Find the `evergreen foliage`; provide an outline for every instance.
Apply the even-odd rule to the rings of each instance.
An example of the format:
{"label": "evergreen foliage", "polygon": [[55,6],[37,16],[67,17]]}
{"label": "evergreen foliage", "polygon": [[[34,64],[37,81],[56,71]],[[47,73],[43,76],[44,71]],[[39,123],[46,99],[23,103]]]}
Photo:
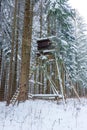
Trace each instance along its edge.
{"label": "evergreen foliage", "polygon": [[[47,84],[49,88],[49,82],[45,77],[43,81],[43,79],[44,75],[41,69],[41,74],[39,70],[45,66],[45,70],[49,71],[50,78],[55,79],[56,84],[59,85],[58,82],[59,80],[57,75],[57,77],[53,74],[57,72],[51,72],[55,70],[55,66],[51,64],[49,59],[47,56],[43,57],[43,53],[40,57],[38,61],[37,58],[37,39],[40,38],[48,38],[52,41],[54,52],[51,52],[52,55],[51,58],[55,57],[55,53],[56,54],[58,62],[60,69],[57,71],[61,71],[62,74],[60,74],[63,79],[63,74],[62,65],[64,64],[65,67],[73,84],[77,87],[81,88],[81,92],[82,92],[82,88],[86,88],[87,86],[87,51],[87,35],[86,37],[87,31],[87,26],[84,22],[83,19],[76,10],[71,8],[68,3],[68,0],[29,0],[30,4],[27,12],[25,8],[25,1],[28,2],[28,0],[13,0],[3,0],[1,1],[0,2],[0,54],[1,58],[0,69],[1,70],[0,75],[1,82],[0,85],[0,91],[2,91],[1,89],[3,88],[4,99],[7,100],[7,96],[9,92],[9,88],[12,93],[11,98],[17,89],[21,86],[22,89],[22,85],[20,83],[20,78],[22,84],[22,78],[25,74],[25,80],[27,83],[27,90],[25,91],[28,91],[29,86],[28,82],[30,77],[30,75],[35,81],[36,84],[32,85],[36,89],[39,87],[39,91],[41,91],[40,86],[41,82],[43,82],[44,86]],[[31,72],[37,74],[32,76],[31,75],[31,74]],[[46,91],[50,91],[50,89],[46,87]],[[26,69],[24,70],[26,71],[22,70],[24,66],[28,66],[24,68]],[[9,82],[11,81],[12,83],[10,88]],[[63,83],[67,88],[67,83]],[[49,69],[48,66],[52,66]],[[15,5],[15,1],[16,3],[17,1],[16,6]],[[25,15],[26,13],[26,18],[24,17]],[[25,96],[28,98],[28,95]],[[11,62],[11,58],[12,56],[12,60]],[[10,78],[10,74],[12,75]],[[37,83],[39,82],[39,86]],[[54,75],[56,78],[53,77]],[[29,19],[29,21],[26,20]],[[27,8],[27,3],[26,6]],[[13,43],[13,48],[12,46]],[[21,66],[22,63],[22,68]],[[30,66],[31,68],[28,67]],[[51,68],[54,67],[53,69]],[[12,68],[11,70],[9,69]],[[14,88],[15,85],[15,90]]]}

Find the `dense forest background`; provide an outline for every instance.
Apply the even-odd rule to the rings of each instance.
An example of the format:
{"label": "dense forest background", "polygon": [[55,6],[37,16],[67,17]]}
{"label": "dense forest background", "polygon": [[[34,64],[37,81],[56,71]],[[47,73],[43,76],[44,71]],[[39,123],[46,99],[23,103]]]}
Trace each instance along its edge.
{"label": "dense forest background", "polygon": [[[87,26],[84,21],[84,19],[80,16],[79,12],[69,6],[68,1],[69,0],[13,0],[0,0],[0,101],[7,101],[8,105],[13,97],[14,101],[18,100],[19,101],[23,101],[27,100],[30,93],[47,94],[51,93],[62,94],[63,98],[65,97],[80,96],[86,96],[87,92]],[[43,39],[50,39],[52,44],[51,48],[47,48],[47,49],[44,53],[40,53],[38,57],[38,45],[37,41]],[[48,50],[52,50],[48,54]],[[47,50],[47,54],[43,54],[46,52]]]}

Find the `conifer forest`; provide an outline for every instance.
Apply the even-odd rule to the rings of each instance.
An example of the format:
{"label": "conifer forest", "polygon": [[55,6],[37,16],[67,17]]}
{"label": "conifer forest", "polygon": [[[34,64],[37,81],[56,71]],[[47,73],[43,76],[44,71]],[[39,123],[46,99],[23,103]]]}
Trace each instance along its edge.
{"label": "conifer forest", "polygon": [[14,106],[17,101],[19,105],[19,103],[24,101],[38,98],[43,99],[54,99],[58,101],[62,99],[64,103],[67,98],[76,98],[80,99],[80,97],[87,97],[87,26],[83,18],[77,10],[72,8],[69,4],[67,0],[0,0],[0,103],[5,101],[7,105],[13,104]]}
{"label": "conifer forest", "polygon": [[[80,10],[77,10],[70,2],[71,0],[0,0],[0,130],[87,130],[87,26],[85,18],[81,15]],[[73,0],[76,4],[80,5],[82,10],[87,9],[84,5],[85,0]]]}

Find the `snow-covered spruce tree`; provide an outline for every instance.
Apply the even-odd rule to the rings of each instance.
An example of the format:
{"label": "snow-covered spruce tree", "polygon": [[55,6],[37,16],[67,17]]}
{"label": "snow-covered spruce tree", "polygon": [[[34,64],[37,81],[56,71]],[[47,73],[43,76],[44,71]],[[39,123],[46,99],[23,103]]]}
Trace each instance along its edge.
{"label": "snow-covered spruce tree", "polygon": [[[50,25],[50,35],[55,35],[59,40],[58,45],[57,45],[60,51],[59,52],[60,54],[66,63],[68,52],[68,48],[70,48],[69,44],[74,41],[74,30],[73,21],[72,23],[74,15],[72,11],[72,8],[68,6],[67,2],[64,0],[56,2],[54,2],[52,3],[51,8],[48,13],[49,13]],[[71,45],[72,47],[73,42]],[[56,20],[56,24],[55,22]]]}
{"label": "snow-covered spruce tree", "polygon": [[87,64],[87,26],[84,21],[84,20],[80,15],[78,11],[75,11],[75,45],[77,46],[76,61],[77,64],[76,69],[76,86],[79,92],[79,94],[83,96],[85,91],[84,91],[87,86],[86,84],[87,82],[87,73],[86,75],[87,71],[87,66],[86,68]]}
{"label": "snow-covered spruce tree", "polygon": [[60,1],[55,2],[57,1],[51,2],[51,4],[50,8],[48,12],[49,20],[50,22],[48,23],[49,27],[48,25],[48,32],[50,33],[50,37],[52,35],[56,36],[59,40],[61,42],[58,42],[58,48],[60,48],[60,54],[66,63],[66,61],[68,52],[69,44],[74,41],[74,33],[73,18],[74,17],[73,14],[74,16],[72,9],[68,4],[66,0],[58,0]]}

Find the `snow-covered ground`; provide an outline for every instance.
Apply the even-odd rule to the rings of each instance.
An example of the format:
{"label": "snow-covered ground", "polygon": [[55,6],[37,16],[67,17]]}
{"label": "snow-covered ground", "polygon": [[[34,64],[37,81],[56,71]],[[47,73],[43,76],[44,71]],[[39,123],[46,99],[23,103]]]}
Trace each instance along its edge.
{"label": "snow-covered ground", "polygon": [[56,101],[37,100],[31,100],[24,102],[26,103],[21,103],[17,106],[5,106],[5,103],[0,103],[0,130],[87,130],[87,99],[84,99],[82,98],[80,103],[77,99],[68,99],[66,104],[65,107],[62,101],[59,101],[58,105]]}

